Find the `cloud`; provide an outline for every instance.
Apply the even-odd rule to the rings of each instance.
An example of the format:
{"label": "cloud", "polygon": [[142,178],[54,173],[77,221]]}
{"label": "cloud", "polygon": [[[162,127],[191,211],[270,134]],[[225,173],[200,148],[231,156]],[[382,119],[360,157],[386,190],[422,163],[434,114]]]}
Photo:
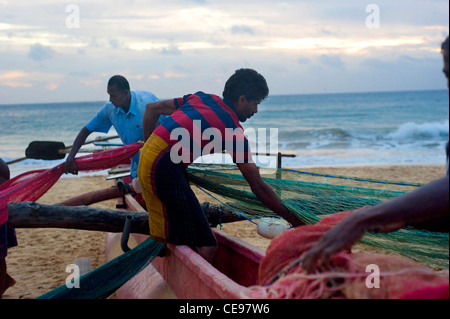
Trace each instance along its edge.
{"label": "cloud", "polygon": [[31,83],[25,80],[28,79],[30,74],[26,72],[19,70],[15,70],[13,71],[9,71],[2,74],[0,74],[0,85],[9,87],[14,88],[28,88],[32,87],[32,83]]}
{"label": "cloud", "polygon": [[116,39],[110,39],[109,42],[109,44],[112,48],[117,49],[121,46],[120,43],[120,41]]}
{"label": "cloud", "polygon": [[342,62],[341,58],[337,56],[326,55],[322,55],[319,57],[319,61],[323,64],[334,68],[340,68],[344,67],[344,63]]}
{"label": "cloud", "polygon": [[50,83],[46,85],[46,89],[49,91],[53,91],[57,89],[59,86],[59,84],[57,83]]}
{"label": "cloud", "polygon": [[188,76],[187,74],[172,72],[169,71],[164,73],[164,78],[169,79],[180,78],[184,78]]}
{"label": "cloud", "polygon": [[[147,87],[158,96],[170,97],[198,89],[221,93],[222,84],[216,84],[215,78],[226,79],[236,69],[248,66],[259,71],[274,83],[270,94],[290,94],[316,92],[322,87],[323,76],[328,76],[327,91],[359,90],[362,82],[373,91],[390,87],[404,89],[441,87],[442,79],[440,73],[442,58],[438,48],[448,32],[448,0],[401,0],[395,1],[379,0],[381,28],[369,29],[365,26],[367,4],[357,0],[340,1],[268,0],[169,0],[160,2],[136,0],[119,0],[111,7],[98,0],[81,0],[76,2],[80,8],[80,28],[66,28],[65,21],[69,14],[66,10],[67,4],[53,0],[4,2],[0,1],[0,84],[4,90],[17,87],[11,94],[6,94],[3,102],[27,100],[43,102],[64,98],[71,100],[104,98],[104,80],[110,75],[120,73],[130,77],[136,76],[137,83],[143,90]],[[425,61],[436,61],[426,66],[437,70],[437,80],[422,77]],[[77,87],[69,89],[69,80],[74,74],[85,74],[76,78]],[[407,77],[398,78],[394,73],[400,68],[409,72]],[[373,76],[374,70],[381,71],[383,76]],[[18,72],[13,69],[27,71],[28,77]],[[39,90],[48,94],[33,94]],[[42,61],[47,62],[43,69]]]}
{"label": "cloud", "polygon": [[180,55],[181,53],[181,51],[175,46],[170,45],[170,46],[162,48],[160,51],[162,54],[167,55]]}
{"label": "cloud", "polygon": [[36,43],[31,46],[28,53],[28,57],[34,60],[39,61],[49,59],[54,57],[56,52],[50,47],[41,45],[40,43]]}
{"label": "cloud", "polygon": [[298,64],[303,65],[309,64],[311,62],[310,59],[303,57],[302,57],[297,60]]}
{"label": "cloud", "polygon": [[231,32],[233,34],[245,34],[254,35],[255,32],[254,31],[250,26],[244,25],[234,25],[233,27],[232,25]]}
{"label": "cloud", "polygon": [[2,71],[0,74],[0,86],[4,86],[12,88],[31,88],[38,85],[42,84],[47,90],[52,91],[56,90],[64,81],[64,75],[60,73],[34,72],[30,72],[21,70],[11,70],[7,71]]}

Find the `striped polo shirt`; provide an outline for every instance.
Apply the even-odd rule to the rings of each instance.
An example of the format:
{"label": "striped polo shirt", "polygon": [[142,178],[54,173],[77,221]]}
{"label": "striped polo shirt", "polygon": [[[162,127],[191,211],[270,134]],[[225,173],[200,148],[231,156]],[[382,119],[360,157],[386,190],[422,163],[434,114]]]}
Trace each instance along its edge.
{"label": "striped polo shirt", "polygon": [[200,156],[227,151],[231,156],[234,163],[245,163],[252,162],[252,158],[248,141],[240,124],[232,104],[218,96],[201,92],[174,99],[177,109],[171,116],[166,119],[152,132],[166,142],[171,149],[171,158],[174,163],[181,162],[188,166]]}

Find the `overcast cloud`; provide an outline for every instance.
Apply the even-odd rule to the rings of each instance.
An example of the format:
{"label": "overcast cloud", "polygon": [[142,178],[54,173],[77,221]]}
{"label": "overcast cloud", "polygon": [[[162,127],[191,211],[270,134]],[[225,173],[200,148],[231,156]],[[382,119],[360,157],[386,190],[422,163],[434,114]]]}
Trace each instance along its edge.
{"label": "overcast cloud", "polygon": [[[254,68],[266,77],[271,94],[290,94],[434,89],[444,89],[446,85],[442,73],[442,58],[438,47],[448,34],[449,25],[449,0],[343,1],[259,0],[251,1],[181,0],[147,1],[143,0],[87,1],[66,2],[62,1],[0,0],[0,104],[67,101],[101,101],[107,99],[106,82],[113,74],[121,74],[127,77],[133,89],[149,90],[161,98],[171,98],[201,90],[221,95],[224,83],[235,70],[242,67]],[[366,23],[367,18],[374,17],[375,11],[365,11],[372,2],[379,10],[379,25],[369,28]]]}

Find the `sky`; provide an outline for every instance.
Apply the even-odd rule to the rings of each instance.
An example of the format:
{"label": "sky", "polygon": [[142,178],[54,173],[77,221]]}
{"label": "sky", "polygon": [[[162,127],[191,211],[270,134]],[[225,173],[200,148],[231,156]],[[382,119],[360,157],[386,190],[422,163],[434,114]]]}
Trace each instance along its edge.
{"label": "sky", "polygon": [[132,90],[146,90],[152,92],[161,99],[173,98],[200,91],[221,95],[226,80],[239,68],[254,68],[267,79],[271,95],[412,90],[446,89],[446,82],[443,77],[440,45],[449,33],[449,0],[397,0],[393,1],[333,0],[302,1],[298,0],[275,1],[271,0],[116,0],[100,1],[0,0],[0,104],[96,101],[107,101],[106,87],[108,79],[115,74],[121,74],[129,80]]}

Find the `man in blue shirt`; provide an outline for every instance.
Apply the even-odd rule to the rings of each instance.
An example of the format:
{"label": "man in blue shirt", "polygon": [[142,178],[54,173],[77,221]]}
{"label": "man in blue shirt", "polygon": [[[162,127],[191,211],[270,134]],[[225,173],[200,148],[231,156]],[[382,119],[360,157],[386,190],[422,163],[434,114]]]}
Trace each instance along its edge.
{"label": "man in blue shirt", "polygon": [[[110,101],[106,103],[93,119],[82,128],[75,140],[72,148],[66,160],[64,167],[64,173],[78,174],[78,168],[74,160],[77,153],[88,137],[93,132],[107,133],[113,125],[124,144],[128,145],[139,141],[143,141],[142,118],[147,104],[154,102],[159,101],[155,95],[146,91],[131,91],[129,84],[125,77],[119,75],[115,75],[108,81],[107,92],[110,97]],[[136,189],[134,191],[140,191],[136,182],[139,157],[139,152],[131,160],[130,176]]]}

